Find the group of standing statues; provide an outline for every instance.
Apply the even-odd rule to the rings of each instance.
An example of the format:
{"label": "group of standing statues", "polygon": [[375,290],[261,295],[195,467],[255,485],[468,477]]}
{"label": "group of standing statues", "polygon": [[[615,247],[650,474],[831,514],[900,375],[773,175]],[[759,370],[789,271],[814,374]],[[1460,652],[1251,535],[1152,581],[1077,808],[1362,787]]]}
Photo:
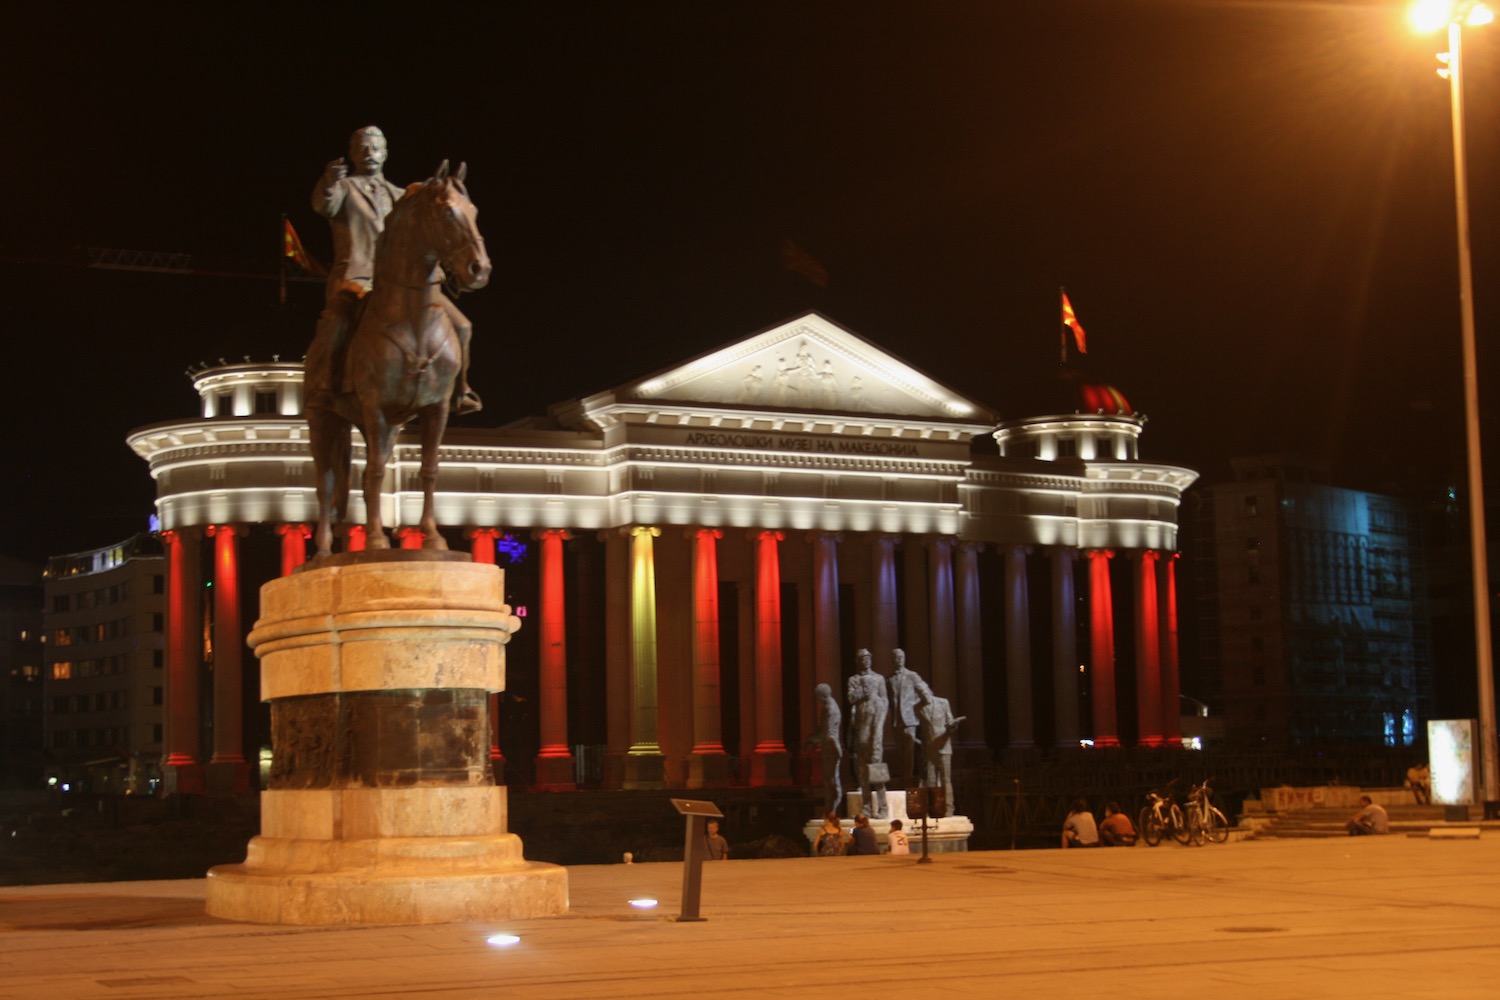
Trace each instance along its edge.
{"label": "group of standing statues", "polygon": [[[873,670],[870,650],[861,648],[857,653],[858,669],[847,681],[845,694],[849,712],[848,747],[863,814],[873,819],[887,816],[886,785],[891,779],[890,766],[884,758],[888,719],[895,746],[894,760],[908,787],[942,788],[944,795],[944,815],[954,816],[951,768],[953,735],[965,717],[954,717],[947,699],[935,695],[924,679],[906,666],[904,650],[892,650],[896,668],[888,679]],[[843,713],[828,683],[816,686],[818,728],[806,740],[821,747],[826,812],[836,812],[843,797],[842,768],[845,751],[841,736]]]}

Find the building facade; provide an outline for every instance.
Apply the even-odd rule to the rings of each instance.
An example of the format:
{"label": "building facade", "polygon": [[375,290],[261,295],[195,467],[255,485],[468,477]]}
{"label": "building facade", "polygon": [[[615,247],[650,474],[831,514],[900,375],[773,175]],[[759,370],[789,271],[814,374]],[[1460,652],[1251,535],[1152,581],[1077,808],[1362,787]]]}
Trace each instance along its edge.
{"label": "building facade", "polygon": [[1417,528],[1408,503],[1397,498],[1332,486],[1323,467],[1282,456],[1235,458],[1233,482],[1206,487],[1201,493],[1200,538],[1214,572],[1201,612],[1206,658],[1216,670],[1225,712],[1227,741],[1245,746],[1321,746],[1343,744],[1409,746],[1422,741],[1430,711],[1431,663]]}
{"label": "building facade", "polygon": [[43,643],[43,597],[42,566],[0,555],[0,663],[0,789],[39,788],[44,760],[42,731]]}
{"label": "building facade", "polygon": [[[594,774],[611,787],[770,785],[818,781],[801,737],[814,725],[813,687],[826,682],[841,692],[862,646],[888,675],[894,648],[968,719],[958,737],[968,754],[1044,746],[1171,745],[1178,737],[1175,570],[1177,507],[1195,472],[1138,457],[1144,418],[1107,386],[1082,385],[1058,414],[1005,422],[836,323],[813,312],[605,392],[555,405],[545,415],[490,429],[450,428],[443,444],[436,507],[446,540],[507,567],[507,598],[526,622],[508,648],[508,691],[492,706],[509,775],[541,788],[567,789]],[[233,699],[256,670],[242,651],[259,581],[302,565],[317,510],[297,363],[242,363],[197,371],[198,416],[137,429],[128,439],[155,477],[168,566],[166,764],[178,791],[204,789],[206,764],[254,751],[249,707]],[[417,442],[401,439],[378,501],[399,545],[421,545]],[[213,694],[203,692],[202,635],[214,636]],[[212,602],[178,599],[213,584]],[[354,497],[351,518],[363,519],[363,498]]]}
{"label": "building facade", "polygon": [[144,533],[113,546],[49,559],[44,574],[44,632],[45,642],[43,736],[49,784],[102,794],[153,794],[159,785],[162,732],[166,576],[159,539]]}

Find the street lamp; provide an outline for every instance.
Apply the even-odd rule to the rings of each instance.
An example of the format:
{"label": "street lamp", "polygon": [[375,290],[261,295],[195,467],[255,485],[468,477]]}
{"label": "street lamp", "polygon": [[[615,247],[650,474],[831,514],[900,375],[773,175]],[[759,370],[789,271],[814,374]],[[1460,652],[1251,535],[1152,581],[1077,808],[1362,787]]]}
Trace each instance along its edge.
{"label": "street lamp", "polygon": [[1470,243],[1463,104],[1461,44],[1463,26],[1485,25],[1495,19],[1492,10],[1476,0],[1418,0],[1409,11],[1412,24],[1419,30],[1430,31],[1447,26],[1450,51],[1438,57],[1446,66],[1437,72],[1448,79],[1450,85],[1456,201],[1471,540],[1483,797],[1485,818],[1495,818],[1500,811],[1500,767],[1498,763],[1490,614],[1477,383],[1476,345]]}

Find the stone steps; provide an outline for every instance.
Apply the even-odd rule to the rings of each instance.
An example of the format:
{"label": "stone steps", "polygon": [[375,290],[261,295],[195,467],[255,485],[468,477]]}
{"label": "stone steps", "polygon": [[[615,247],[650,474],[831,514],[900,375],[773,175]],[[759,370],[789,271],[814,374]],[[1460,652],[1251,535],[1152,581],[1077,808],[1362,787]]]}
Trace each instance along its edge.
{"label": "stone steps", "polygon": [[[1251,829],[1251,839],[1307,839],[1348,836],[1345,824],[1357,809],[1344,806],[1312,806],[1277,812],[1263,809],[1259,801],[1246,800],[1242,825]],[[1500,821],[1483,821],[1481,807],[1470,807],[1467,820],[1449,822],[1445,806],[1416,804],[1409,801],[1410,792],[1398,789],[1382,789],[1367,792],[1378,803],[1384,798],[1391,834],[1418,837],[1449,835],[1469,829],[1500,831]],[[1400,802],[1398,796],[1406,795],[1407,801]]]}

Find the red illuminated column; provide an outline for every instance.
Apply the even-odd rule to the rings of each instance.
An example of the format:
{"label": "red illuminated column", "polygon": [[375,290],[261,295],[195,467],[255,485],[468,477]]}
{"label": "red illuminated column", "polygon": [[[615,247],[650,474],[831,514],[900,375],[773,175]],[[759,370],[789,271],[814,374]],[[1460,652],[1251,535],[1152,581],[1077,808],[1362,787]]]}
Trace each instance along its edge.
{"label": "red illuminated column", "polygon": [[366,547],[366,528],[362,525],[351,525],[347,530],[347,534],[345,552],[363,551]]}
{"label": "red illuminated column", "polygon": [[281,577],[289,576],[296,568],[306,563],[306,542],[311,534],[309,526],[305,524],[286,523],[278,526],[276,530],[281,537]]}
{"label": "red illuminated column", "polygon": [[563,543],[569,536],[564,530],[552,529],[538,533],[541,544],[540,561],[539,683],[540,747],[536,762],[536,784],[543,790],[571,790],[575,788],[574,763],[568,742],[567,720],[566,631]]}
{"label": "red illuminated column", "polygon": [[688,788],[720,787],[729,784],[729,760],[722,744],[721,717],[720,624],[718,587],[717,541],[723,536],[719,530],[710,528],[693,529],[693,626],[692,649],[693,671],[693,723],[694,745],[688,760]]}
{"label": "red illuminated column", "polygon": [[1012,546],[1006,552],[1005,575],[1006,603],[1007,695],[1008,746],[1012,748],[1028,748],[1035,745],[1032,705],[1029,588],[1027,568],[1027,546]]}
{"label": "red illuminated column", "polygon": [[1076,592],[1074,574],[1076,553],[1071,547],[1057,546],[1052,549],[1052,621],[1055,746],[1077,748],[1080,744],[1079,692],[1077,642]]}
{"label": "red illuminated column", "polygon": [[167,627],[165,711],[163,762],[164,789],[167,793],[200,794],[205,790],[203,771],[198,761],[200,725],[201,576],[199,566],[200,536],[197,528],[188,528],[162,532],[168,550]]}
{"label": "red illuminated column", "polygon": [[982,654],[982,608],[978,558],[982,545],[964,542],[958,545],[955,563],[956,590],[957,684],[959,710],[968,718],[959,731],[958,747],[982,750],[986,745]]}
{"label": "red illuminated column", "polygon": [[1138,743],[1142,746],[1156,747],[1162,745],[1160,644],[1158,633],[1159,619],[1157,589],[1157,551],[1147,550],[1137,554],[1137,590],[1135,632],[1137,687],[1137,715],[1139,731]]}
{"label": "red illuminated column", "polygon": [[957,679],[955,637],[955,606],[953,560],[953,538],[936,536],[928,541],[929,604],[931,684],[935,691],[949,697],[957,694]]}
{"label": "red illuminated column", "polygon": [[495,528],[474,528],[467,532],[466,536],[471,542],[471,551],[473,563],[492,565],[496,564],[496,544],[500,534],[499,530]]}
{"label": "red illuminated column", "polygon": [[790,784],[789,758],[783,742],[782,706],[781,585],[778,544],[785,537],[778,531],[762,531],[755,534],[757,575],[755,627],[756,731],[755,749],[751,762],[750,783],[754,786]]}
{"label": "red illuminated column", "polygon": [[424,534],[420,528],[409,526],[396,529],[394,533],[399,542],[399,548],[407,550],[422,549],[425,538]]}
{"label": "red illuminated column", "polygon": [[1172,552],[1168,558],[1159,559],[1157,569],[1159,592],[1165,596],[1160,603],[1161,692],[1162,729],[1165,746],[1181,748],[1180,675],[1178,653],[1178,631],[1175,577],[1175,564],[1180,554]]}
{"label": "red illuminated column", "polygon": [[214,579],[213,662],[214,748],[207,774],[209,789],[216,794],[239,795],[248,789],[248,770],[243,753],[243,638],[241,630],[241,611],[239,591],[238,530],[232,525],[213,525],[206,530],[214,540]]}
{"label": "red illuminated column", "polygon": [[1096,550],[1087,552],[1090,563],[1090,586],[1091,692],[1094,727],[1094,742],[1096,747],[1119,747],[1116,711],[1112,593],[1110,578],[1111,550]]}

